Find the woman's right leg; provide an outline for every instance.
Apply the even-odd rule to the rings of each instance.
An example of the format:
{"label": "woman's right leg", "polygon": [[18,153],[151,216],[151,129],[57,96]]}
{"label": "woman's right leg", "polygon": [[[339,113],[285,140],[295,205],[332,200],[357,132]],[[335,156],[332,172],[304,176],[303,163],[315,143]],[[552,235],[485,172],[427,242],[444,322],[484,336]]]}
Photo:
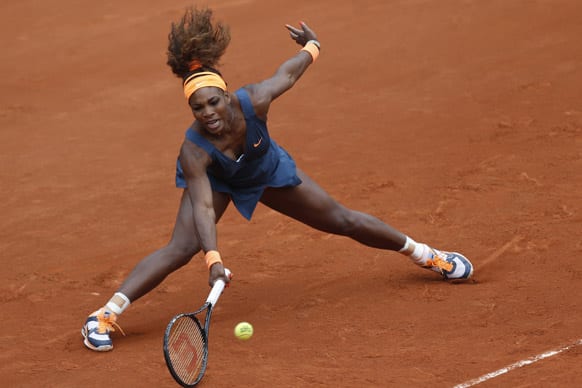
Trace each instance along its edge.
{"label": "woman's right leg", "polygon": [[[200,246],[196,238],[192,216],[192,206],[186,188],[183,193],[171,240],[167,245],[146,257],[139,262],[120,287],[118,292],[126,296],[132,303],[155,288],[170,274],[189,262],[194,255],[199,252]],[[214,193],[213,200],[217,223],[231,200],[225,193]]]}
{"label": "woman's right leg", "polygon": [[[151,254],[140,261],[126,279],[118,290],[103,308],[99,309],[88,317],[82,329],[82,334],[84,338],[84,343],[89,349],[97,351],[110,351],[113,347],[109,333],[115,329],[117,316],[128,307],[130,303],[138,299],[152,290],[162,282],[168,275],[189,262],[200,249],[194,229],[192,206],[186,188],[183,193],[172,237],[168,245]],[[223,214],[231,200],[226,194],[214,192],[213,197],[214,208],[217,222]]]}

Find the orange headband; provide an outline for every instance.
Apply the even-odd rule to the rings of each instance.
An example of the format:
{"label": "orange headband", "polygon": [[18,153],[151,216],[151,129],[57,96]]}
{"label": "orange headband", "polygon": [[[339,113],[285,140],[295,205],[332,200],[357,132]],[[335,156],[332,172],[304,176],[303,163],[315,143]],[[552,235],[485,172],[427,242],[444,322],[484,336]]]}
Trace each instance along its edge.
{"label": "orange headband", "polygon": [[198,72],[188,77],[184,82],[184,94],[187,100],[199,89],[205,87],[216,87],[226,91],[227,89],[225,81],[217,74],[213,72]]}

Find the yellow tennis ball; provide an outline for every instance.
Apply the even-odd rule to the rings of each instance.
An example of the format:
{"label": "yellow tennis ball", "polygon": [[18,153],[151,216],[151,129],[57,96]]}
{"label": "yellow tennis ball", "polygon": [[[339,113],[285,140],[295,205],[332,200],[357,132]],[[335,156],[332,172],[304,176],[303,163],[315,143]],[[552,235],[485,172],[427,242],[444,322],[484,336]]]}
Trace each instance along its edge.
{"label": "yellow tennis ball", "polygon": [[236,325],[234,329],[234,333],[235,337],[241,340],[247,340],[251,338],[254,332],[253,327],[250,323],[246,322],[241,322]]}

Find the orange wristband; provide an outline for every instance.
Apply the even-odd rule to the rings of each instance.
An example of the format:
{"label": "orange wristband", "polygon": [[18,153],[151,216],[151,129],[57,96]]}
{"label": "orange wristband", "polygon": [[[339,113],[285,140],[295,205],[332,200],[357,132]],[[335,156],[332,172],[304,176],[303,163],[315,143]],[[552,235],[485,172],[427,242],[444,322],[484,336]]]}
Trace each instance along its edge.
{"label": "orange wristband", "polygon": [[300,51],[304,51],[308,52],[311,56],[312,58],[312,62],[316,61],[319,55],[320,50],[317,41],[311,40],[312,41],[308,41],[305,45]]}
{"label": "orange wristband", "polygon": [[210,269],[213,264],[218,263],[222,263],[221,257],[218,251],[214,250],[209,250],[211,251],[206,252],[205,257],[206,264],[208,269]]}

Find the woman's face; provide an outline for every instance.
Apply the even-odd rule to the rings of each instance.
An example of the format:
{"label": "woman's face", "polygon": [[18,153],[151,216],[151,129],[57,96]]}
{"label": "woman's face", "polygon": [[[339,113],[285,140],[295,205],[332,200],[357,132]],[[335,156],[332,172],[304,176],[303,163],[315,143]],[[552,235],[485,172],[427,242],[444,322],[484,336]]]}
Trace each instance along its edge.
{"label": "woman's face", "polygon": [[204,87],[199,89],[190,97],[189,104],[195,118],[203,127],[207,132],[214,134],[220,134],[224,129],[228,127],[231,113],[229,113],[230,95],[219,88],[213,87]]}

